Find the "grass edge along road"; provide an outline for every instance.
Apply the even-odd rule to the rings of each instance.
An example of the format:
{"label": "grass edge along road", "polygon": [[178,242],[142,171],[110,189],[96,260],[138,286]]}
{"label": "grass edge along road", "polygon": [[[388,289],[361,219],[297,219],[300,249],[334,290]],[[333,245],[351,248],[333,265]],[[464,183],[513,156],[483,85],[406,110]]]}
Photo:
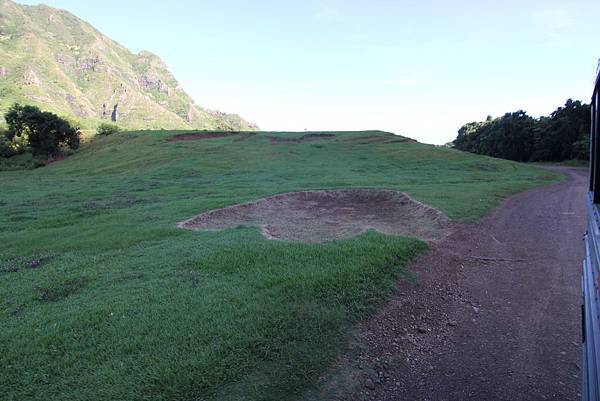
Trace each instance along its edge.
{"label": "grass edge along road", "polygon": [[352,323],[367,316],[386,299],[398,278],[409,275],[406,265],[428,246],[422,241],[370,232],[348,240],[317,245],[265,240],[256,227],[242,227],[216,232],[193,232],[177,229],[175,223],[212,209],[290,191],[333,188],[381,188],[399,190],[446,213],[451,218],[473,220],[485,214],[511,193],[556,181],[559,177],[537,167],[412,142],[378,131],[310,135],[306,133],[251,133],[184,141],[170,141],[178,132],[130,132],[95,140],[65,160],[35,170],[0,172],[0,301],[0,362],[3,367],[0,383],[5,400],[61,399],[178,400],[202,399],[261,400],[290,399],[315,382],[343,346]]}

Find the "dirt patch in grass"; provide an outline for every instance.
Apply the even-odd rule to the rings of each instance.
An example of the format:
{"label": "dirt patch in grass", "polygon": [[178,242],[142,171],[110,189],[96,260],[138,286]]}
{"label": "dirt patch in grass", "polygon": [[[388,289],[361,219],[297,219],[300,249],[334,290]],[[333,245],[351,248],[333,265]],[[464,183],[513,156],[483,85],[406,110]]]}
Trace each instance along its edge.
{"label": "dirt patch in grass", "polygon": [[38,293],[38,300],[42,302],[56,302],[66,298],[77,292],[86,285],[90,280],[86,277],[76,277],[42,286],[36,286]]}
{"label": "dirt patch in grass", "polygon": [[192,133],[176,135],[168,139],[172,142],[175,141],[182,141],[197,140],[218,138],[234,136],[241,134],[238,132],[200,132],[196,133]]}
{"label": "dirt patch in grass", "polygon": [[36,269],[41,267],[48,262],[60,256],[59,254],[55,253],[36,253],[27,258],[23,257],[19,257],[7,260],[0,265],[0,273],[8,273],[17,272],[23,269]]}
{"label": "dirt patch in grass", "polygon": [[404,193],[391,190],[357,189],[309,191],[287,193],[207,212],[180,223],[177,227],[194,230],[220,230],[245,225],[260,226],[265,237],[270,239],[318,243],[351,238],[371,229],[390,235],[413,236],[428,241],[440,240],[449,234],[449,219],[440,211],[414,200]]}
{"label": "dirt patch in grass", "polygon": [[386,144],[393,143],[416,143],[417,141],[413,139],[401,136],[391,135],[370,135],[368,136],[362,136],[352,137],[345,139],[345,142],[360,144],[373,144],[382,143]]}
{"label": "dirt patch in grass", "polygon": [[274,144],[279,143],[299,143],[329,139],[336,138],[336,134],[320,133],[310,133],[298,138],[281,137],[273,136],[267,136],[270,142]]}

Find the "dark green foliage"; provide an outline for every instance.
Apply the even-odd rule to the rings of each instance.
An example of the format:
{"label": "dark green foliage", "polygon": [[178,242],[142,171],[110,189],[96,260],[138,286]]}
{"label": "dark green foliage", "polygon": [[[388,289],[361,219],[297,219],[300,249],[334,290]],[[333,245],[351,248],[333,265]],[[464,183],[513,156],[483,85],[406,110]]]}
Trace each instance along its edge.
{"label": "dark green foliage", "polygon": [[572,159],[587,159],[589,154],[590,107],[586,104],[568,99],[564,107],[560,107],[549,116],[536,119],[529,116],[523,111],[508,113],[497,119],[487,118],[486,122],[474,122],[466,124],[458,131],[458,135],[453,144],[458,149],[470,152],[519,161],[560,161]]}
{"label": "dark green foliage", "polygon": [[106,136],[110,135],[115,134],[121,131],[121,129],[116,125],[107,123],[103,123],[98,126],[97,131],[97,135],[102,136]]}
{"label": "dark green foliage", "polygon": [[62,152],[62,148],[78,149],[80,142],[80,133],[77,127],[73,127],[67,120],[63,119],[52,113],[42,111],[38,108],[33,106],[14,104],[5,115],[5,119],[8,125],[8,130],[7,137],[9,141],[17,144],[20,140],[25,142],[27,146],[34,155],[41,155],[54,157],[59,156]]}
{"label": "dark green foliage", "polygon": [[570,159],[589,159],[590,111],[590,106],[579,101],[575,101],[568,99],[564,107],[560,107],[547,118],[540,119],[536,140],[537,145],[535,153],[531,156],[533,161],[560,161]]}
{"label": "dark green foliage", "polygon": [[470,123],[462,127],[459,131],[459,135],[455,143],[456,147],[462,150],[467,150],[475,153],[491,155],[518,161],[527,161],[533,151],[535,120],[527,115],[524,111],[518,111],[514,113],[507,113],[503,117],[493,120],[490,118],[485,122],[478,122]]}
{"label": "dark green foliage", "polygon": [[9,141],[7,135],[7,131],[4,127],[0,126],[0,157],[7,158],[13,156],[17,154],[17,150],[13,147],[10,140]]}

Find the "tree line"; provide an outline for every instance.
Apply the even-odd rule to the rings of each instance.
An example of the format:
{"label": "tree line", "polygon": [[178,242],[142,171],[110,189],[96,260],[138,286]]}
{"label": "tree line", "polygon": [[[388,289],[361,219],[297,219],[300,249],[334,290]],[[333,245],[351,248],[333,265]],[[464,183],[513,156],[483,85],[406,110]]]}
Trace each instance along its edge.
{"label": "tree line", "polygon": [[548,116],[537,118],[532,117],[522,110],[506,114],[498,118],[488,117],[485,121],[467,123],[460,128],[457,137],[451,144],[454,148],[469,152],[523,162],[534,161],[561,161],[573,159],[589,160],[589,141],[591,121],[590,106],[579,101],[568,99],[564,106],[558,108]]}

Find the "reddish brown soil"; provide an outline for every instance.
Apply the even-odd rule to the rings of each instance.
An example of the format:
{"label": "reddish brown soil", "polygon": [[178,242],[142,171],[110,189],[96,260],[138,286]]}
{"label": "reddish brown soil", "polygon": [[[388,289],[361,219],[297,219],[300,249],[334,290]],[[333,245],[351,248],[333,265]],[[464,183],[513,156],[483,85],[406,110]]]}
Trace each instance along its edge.
{"label": "reddish brown soil", "polygon": [[196,133],[176,135],[170,138],[169,137],[169,141],[182,141],[197,140],[217,138],[235,136],[241,134],[238,132],[202,132],[200,133]]}
{"label": "reddish brown soil", "polygon": [[310,133],[298,138],[290,138],[279,136],[267,136],[271,143],[300,143],[319,140],[336,138],[336,134],[318,133]]}
{"label": "reddish brown soil", "polygon": [[335,138],[336,136],[335,134],[319,133],[310,133],[312,134],[307,134],[302,137],[303,140],[308,141],[318,139],[316,140],[320,139]]}
{"label": "reddish brown soil", "polygon": [[369,136],[365,136],[351,137],[344,140],[347,142],[357,143],[359,144],[388,143],[416,143],[417,141],[413,139],[399,136],[381,135],[371,135]]}
{"label": "reddish brown soil", "polygon": [[323,242],[354,237],[370,229],[392,235],[414,236],[430,241],[440,240],[449,233],[449,221],[441,212],[414,200],[402,192],[387,190],[363,189],[309,191],[286,193],[248,203],[210,211],[178,224],[179,227],[195,230],[218,230],[244,225],[260,226],[265,237],[272,239],[306,242]]}
{"label": "reddish brown soil", "polygon": [[562,167],[558,169],[570,177],[566,182],[524,192],[505,201],[497,210],[477,224],[458,224],[452,235],[433,245],[432,251],[420,258],[412,267],[417,279],[416,284],[399,283],[396,294],[373,318],[358,325],[347,352],[323,379],[319,392],[308,395],[307,399],[353,400],[578,400],[580,381],[580,268],[583,256],[581,236],[585,229],[585,196],[588,175],[582,170]]}

